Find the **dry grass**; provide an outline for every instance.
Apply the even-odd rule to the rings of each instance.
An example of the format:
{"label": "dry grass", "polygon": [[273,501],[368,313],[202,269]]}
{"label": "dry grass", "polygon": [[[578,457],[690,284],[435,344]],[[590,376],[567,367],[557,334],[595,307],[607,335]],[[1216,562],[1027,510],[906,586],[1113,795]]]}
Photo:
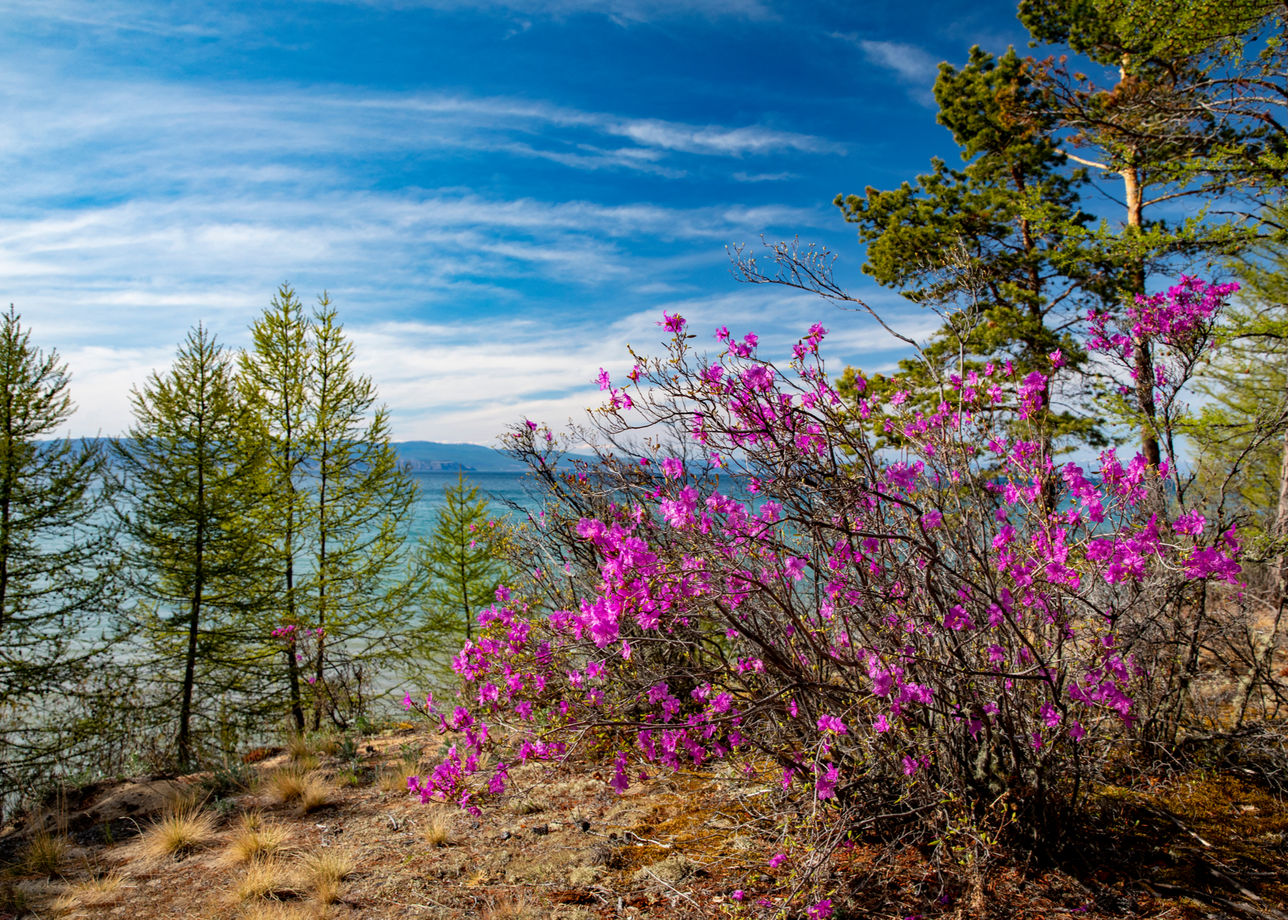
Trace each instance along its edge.
{"label": "dry grass", "polygon": [[65,889],[53,903],[53,910],[61,916],[70,916],[84,913],[89,909],[105,907],[118,903],[124,894],[125,876],[120,870],[114,870],[105,874],[71,884]]}
{"label": "dry grass", "polygon": [[410,775],[414,775],[414,770],[408,770],[405,766],[395,769],[387,769],[381,772],[378,781],[379,788],[384,791],[394,793],[408,793],[407,779]]}
{"label": "dry grass", "polygon": [[546,809],[545,804],[535,798],[527,796],[519,796],[512,800],[509,807],[512,812],[517,815],[524,816],[538,813]]}
{"label": "dry grass", "polygon": [[452,822],[450,816],[442,809],[436,809],[428,814],[422,832],[422,837],[427,844],[432,847],[443,847],[452,845],[455,841]]}
{"label": "dry grass", "polygon": [[297,806],[300,814],[308,814],[330,803],[332,797],[333,789],[319,777],[308,775],[297,799]]}
{"label": "dry grass", "polygon": [[333,792],[332,788],[320,778],[303,770],[296,765],[276,771],[269,776],[266,782],[266,787],[271,797],[282,804],[296,804],[300,812],[305,814],[313,811],[329,803]]}
{"label": "dry grass", "polygon": [[265,790],[275,800],[284,804],[293,803],[299,799],[308,780],[308,772],[298,766],[290,766],[276,770],[268,775],[264,783]]}
{"label": "dry grass", "polygon": [[297,908],[273,901],[253,901],[248,904],[237,915],[238,920],[304,920],[308,915]]}
{"label": "dry grass", "polygon": [[307,854],[300,861],[302,873],[316,903],[323,905],[329,905],[339,900],[342,892],[344,880],[355,871],[356,865],[354,858],[344,850],[328,849]]}
{"label": "dry grass", "polygon": [[252,861],[234,885],[232,894],[237,901],[247,901],[285,896],[294,896],[297,892],[291,883],[292,879],[289,869],[278,860],[272,859]]}
{"label": "dry grass", "polygon": [[307,734],[300,732],[290,732],[287,736],[285,745],[287,753],[292,760],[297,761],[314,753],[313,747]]}
{"label": "dry grass", "polygon": [[327,920],[334,916],[328,905],[304,902],[288,903],[272,900],[250,900],[242,904],[235,916],[236,920]]}
{"label": "dry grass", "polygon": [[195,806],[183,804],[168,810],[161,818],[144,830],[140,838],[140,846],[144,856],[154,859],[176,858],[194,850],[210,845],[216,839],[216,819],[214,815]]}
{"label": "dry grass", "polygon": [[303,870],[308,878],[313,881],[326,880],[338,883],[352,875],[356,869],[356,863],[354,857],[346,851],[333,848],[305,854],[300,860]]}
{"label": "dry grass", "polygon": [[259,812],[248,812],[243,814],[227,848],[227,857],[230,863],[241,864],[260,859],[268,859],[279,853],[290,838],[290,830],[285,826],[266,819]]}
{"label": "dry grass", "polygon": [[533,910],[532,906],[522,899],[507,895],[496,897],[493,903],[484,909],[480,916],[480,920],[535,920],[536,915]]}
{"label": "dry grass", "polygon": [[61,864],[71,847],[71,841],[63,834],[41,829],[33,834],[23,851],[22,864],[23,870],[33,874],[49,876],[56,874]]}

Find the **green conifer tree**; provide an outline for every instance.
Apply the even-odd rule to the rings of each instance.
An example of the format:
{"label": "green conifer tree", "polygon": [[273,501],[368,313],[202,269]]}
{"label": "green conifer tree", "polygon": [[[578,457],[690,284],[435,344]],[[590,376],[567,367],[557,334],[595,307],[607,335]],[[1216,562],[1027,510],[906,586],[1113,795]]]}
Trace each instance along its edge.
{"label": "green conifer tree", "polygon": [[[961,170],[934,159],[932,172],[889,192],[868,187],[863,195],[837,196],[836,203],[867,244],[864,272],[918,304],[938,309],[946,322],[917,357],[901,361],[893,380],[877,376],[868,383],[878,389],[905,389],[931,410],[943,400],[953,398],[946,385],[950,376],[984,371],[987,364],[1009,362],[1020,376],[1037,369],[1059,380],[1076,380],[1086,356],[1069,330],[1090,305],[1100,306],[1107,293],[1094,267],[1069,258],[1072,239],[1084,233],[1089,217],[1081,208],[1082,171],[1070,171],[1054,137],[1058,123],[1042,107],[1027,64],[1011,49],[999,59],[975,47],[961,71],[942,63],[934,90],[940,109],[937,120],[951,131],[966,164]],[[1098,441],[1097,420],[1066,407],[1052,411],[1050,383],[1043,399],[1045,446],[1049,454],[1058,438]],[[1053,366],[1051,354],[1061,352],[1059,369]]]}
{"label": "green conifer tree", "polygon": [[265,459],[257,492],[261,498],[253,512],[274,571],[275,602],[282,644],[290,716],[297,732],[306,728],[299,654],[302,622],[301,582],[307,577],[307,554],[312,531],[310,465],[314,414],[312,349],[309,320],[290,285],[283,284],[262,316],[251,327],[252,347],[241,355],[239,380],[243,399],[248,403],[255,425],[247,432],[261,443]]}
{"label": "green conifer tree", "polygon": [[353,344],[346,338],[328,297],[322,294],[310,328],[313,367],[309,470],[311,481],[310,582],[304,600],[313,634],[310,683],[314,686],[313,728],[319,727],[324,713],[341,725],[358,709],[364,668],[390,651],[390,638],[411,627],[407,619],[425,583],[409,552],[408,531],[417,494],[416,483],[399,467],[386,410],[376,405],[377,395],[372,380],[355,372]]}
{"label": "green conifer tree", "polygon": [[264,547],[254,532],[255,472],[263,463],[263,453],[244,437],[251,416],[238,394],[232,358],[204,327],[199,324],[180,345],[174,364],[164,376],[155,372],[131,396],[134,420],[127,437],[116,442],[115,453],[123,480],[122,522],[128,532],[127,557],[138,577],[138,591],[149,602],[145,610],[147,648],[156,658],[150,664],[162,693],[159,702],[175,723],[175,758],[181,769],[197,762],[202,722],[208,736],[215,706],[232,696],[237,706],[251,706],[263,688],[254,683],[264,672],[263,661],[270,652],[261,611],[266,573]]}
{"label": "green conifer tree", "polygon": [[64,700],[103,646],[102,635],[117,601],[114,535],[98,511],[111,498],[103,454],[95,441],[73,442],[55,435],[73,413],[68,369],[56,352],[37,349],[12,306],[0,318],[0,787],[13,791],[56,766],[55,761],[68,756]]}
{"label": "green conifer tree", "polygon": [[[1238,158],[1249,133],[1220,118],[1212,106],[1204,104],[1203,88],[1220,57],[1218,33],[1226,32],[1212,17],[1223,18],[1239,6],[1202,0],[1168,0],[1147,4],[1124,0],[1021,0],[1018,16],[1036,40],[1066,46],[1113,73],[1112,85],[1102,86],[1058,60],[1041,64],[1045,104],[1059,118],[1062,151],[1107,185],[1106,196],[1123,204],[1119,219],[1102,221],[1080,244],[1075,257],[1111,278],[1121,303],[1146,293],[1147,280],[1157,271],[1171,275],[1205,257],[1234,254],[1252,243],[1253,233],[1227,220],[1213,220],[1202,207],[1232,190],[1226,169],[1213,179],[1212,164]],[[1173,435],[1155,403],[1153,343],[1146,337],[1133,342],[1135,387],[1131,402],[1124,407],[1139,429],[1142,455],[1156,467],[1162,458],[1160,445]],[[1185,219],[1175,220],[1178,200],[1194,200]],[[1209,29],[1195,26],[1206,16]]]}
{"label": "green conifer tree", "polygon": [[[496,548],[497,533],[494,521],[490,521],[487,499],[479,497],[478,486],[468,486],[462,472],[456,484],[444,488],[444,502],[438,512],[433,533],[421,543],[421,552],[431,580],[428,599],[435,614],[446,615],[446,621],[458,624],[449,634],[463,633],[467,640],[473,638],[473,622],[479,610],[493,601],[502,576],[502,567]],[[431,622],[445,622],[437,616],[431,616]]]}

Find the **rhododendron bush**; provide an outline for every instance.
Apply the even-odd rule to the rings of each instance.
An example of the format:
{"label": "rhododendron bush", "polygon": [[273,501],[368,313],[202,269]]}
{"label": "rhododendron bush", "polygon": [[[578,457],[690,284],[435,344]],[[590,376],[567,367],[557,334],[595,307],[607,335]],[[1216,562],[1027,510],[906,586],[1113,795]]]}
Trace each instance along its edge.
{"label": "rhododendron bush", "polygon": [[[515,763],[558,758],[592,738],[607,761],[611,786],[622,792],[640,775],[728,763],[836,826],[1005,814],[1028,834],[1044,835],[1116,746],[1130,743],[1172,703],[1176,681],[1159,689],[1150,670],[1178,652],[1147,629],[1164,607],[1184,611],[1208,583],[1238,583],[1237,536],[1167,498],[1164,479],[1175,472],[1108,449],[1090,464],[1056,461],[1041,449],[1046,377],[1016,374],[1005,362],[945,382],[942,400],[932,414],[905,409],[904,394],[869,400],[859,379],[857,404],[842,403],[819,356],[825,330],[815,324],[782,366],[763,357],[755,335],[716,330],[711,346],[697,346],[681,316],[663,317],[670,344],[659,359],[640,359],[625,380],[599,375],[606,402],[594,416],[602,447],[599,464],[561,462],[555,433],[530,421],[511,432],[514,448],[548,484],[551,502],[528,543],[529,583],[480,614],[481,635],[454,658],[465,688],[460,705],[425,703],[431,719],[462,735],[433,773],[412,780],[415,793],[472,807],[504,792]],[[874,448],[871,419],[902,435],[898,453]],[[1118,348],[1105,322],[1095,318],[1097,339]]]}

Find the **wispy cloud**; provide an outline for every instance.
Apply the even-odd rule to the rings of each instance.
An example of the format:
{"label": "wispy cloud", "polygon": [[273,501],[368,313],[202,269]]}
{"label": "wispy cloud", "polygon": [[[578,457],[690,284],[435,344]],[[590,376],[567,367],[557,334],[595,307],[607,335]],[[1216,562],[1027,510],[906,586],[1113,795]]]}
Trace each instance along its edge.
{"label": "wispy cloud", "polygon": [[601,15],[623,25],[696,17],[715,19],[728,18],[758,20],[777,18],[772,4],[761,0],[320,0],[324,2],[398,8],[417,7],[448,10],[497,10],[539,18],[555,18],[585,14]]}
{"label": "wispy cloud", "polygon": [[[625,360],[628,342],[646,349],[657,341],[660,310],[681,310],[700,328],[737,319],[783,352],[825,305],[778,290],[739,288],[728,279],[726,244],[837,227],[833,209],[774,201],[778,183],[845,149],[822,134],[789,130],[792,122],[749,123],[696,108],[669,118],[506,95],[234,81],[185,82],[136,76],[67,76],[76,70],[48,60],[32,66],[0,63],[0,173],[16,179],[0,185],[0,296],[16,305],[40,347],[57,347],[73,371],[73,395],[81,405],[69,432],[119,434],[129,423],[128,389],[169,364],[185,331],[200,319],[232,347],[246,344],[246,329],[284,279],[306,299],[328,287],[358,348],[359,360],[393,410],[397,437],[486,442],[521,413],[562,422],[598,399],[591,381],[600,364]],[[48,21],[100,30],[129,29],[130,9],[140,30],[207,28],[199,14],[187,26],[160,6],[50,0]],[[686,15],[672,0],[594,3],[619,18]],[[684,5],[706,16],[769,16],[768,6],[719,1]],[[542,12],[535,0],[505,0],[505,10]],[[567,0],[555,8],[568,16],[592,4]],[[736,183],[767,183],[754,195],[739,196]]]}
{"label": "wispy cloud", "polygon": [[855,46],[869,63],[893,73],[898,81],[908,88],[909,94],[919,103],[929,106],[934,104],[932,89],[938,70],[939,60],[923,48],[903,42],[866,39],[852,33],[833,33],[833,37]]}

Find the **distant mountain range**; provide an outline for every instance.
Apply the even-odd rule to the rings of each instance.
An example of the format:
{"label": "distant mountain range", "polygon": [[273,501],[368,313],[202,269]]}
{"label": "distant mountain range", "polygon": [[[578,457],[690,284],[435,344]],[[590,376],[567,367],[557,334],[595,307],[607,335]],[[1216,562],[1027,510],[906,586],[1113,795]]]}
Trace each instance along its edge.
{"label": "distant mountain range", "polygon": [[409,472],[461,471],[476,472],[524,472],[528,469],[526,465],[493,448],[467,443],[447,443],[427,441],[409,441],[394,443],[402,467]]}
{"label": "distant mountain range", "polygon": [[[527,470],[526,466],[496,449],[469,443],[447,443],[427,441],[394,442],[401,466],[408,472],[429,472],[448,471],[521,473]],[[74,444],[83,441],[98,442],[111,440],[106,438],[74,438]]]}

